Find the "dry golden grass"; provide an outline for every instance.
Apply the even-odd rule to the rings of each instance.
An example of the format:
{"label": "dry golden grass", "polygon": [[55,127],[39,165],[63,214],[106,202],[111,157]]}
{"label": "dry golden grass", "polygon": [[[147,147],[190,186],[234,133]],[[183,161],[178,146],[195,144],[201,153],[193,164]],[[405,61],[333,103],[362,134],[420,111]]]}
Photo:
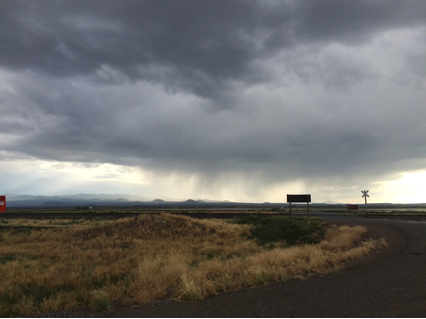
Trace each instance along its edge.
{"label": "dry golden grass", "polygon": [[217,220],[196,220],[188,217],[162,214],[158,215],[142,215],[137,218],[128,218],[92,227],[81,228],[69,227],[46,228],[21,232],[14,230],[2,231],[0,241],[0,316],[23,316],[36,313],[50,312],[90,304],[96,291],[102,290],[111,300],[120,299],[128,304],[142,304],[153,300],[172,297],[185,301],[199,300],[229,290],[264,284],[271,280],[286,280],[290,278],[300,278],[313,273],[325,273],[347,261],[364,255],[386,242],[382,241],[359,241],[366,230],[362,227],[332,227],[328,229],[325,240],[316,245],[308,245],[270,249],[244,237],[249,234],[249,226],[232,224]]}
{"label": "dry golden grass", "polygon": [[18,219],[20,218],[12,219],[4,219],[0,218],[0,226],[13,227],[23,227],[21,226],[30,227],[56,227],[61,226],[65,227],[70,226],[77,227],[75,226],[89,227],[109,224],[113,222],[109,220],[105,220],[101,218],[89,219],[62,219],[58,218],[42,219]]}

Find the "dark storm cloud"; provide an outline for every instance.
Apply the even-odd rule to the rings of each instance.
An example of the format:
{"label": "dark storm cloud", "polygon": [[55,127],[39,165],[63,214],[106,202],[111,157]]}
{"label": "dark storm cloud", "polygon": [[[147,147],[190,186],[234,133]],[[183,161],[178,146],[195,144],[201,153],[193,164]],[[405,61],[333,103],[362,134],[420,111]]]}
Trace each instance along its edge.
{"label": "dark storm cloud", "polygon": [[211,96],[221,90],[221,80],[239,78],[243,76],[254,53],[249,39],[241,39],[236,33],[248,31],[256,9],[250,2],[224,2],[220,3],[191,1],[109,1],[35,2],[8,2],[4,4],[6,10],[2,10],[4,23],[4,49],[1,58],[3,65],[13,68],[30,69],[61,77],[94,73],[106,66],[119,71],[133,80],[144,79],[165,83],[169,88],[186,88],[202,95]]}
{"label": "dark storm cloud", "polygon": [[242,184],[252,190],[284,181],[307,180],[312,185],[343,179],[342,185],[357,185],[359,180],[374,181],[377,177],[423,167],[426,156],[425,135],[425,50],[426,6],[424,1],[164,1],[15,1],[0,1],[1,40],[0,63],[0,157],[26,157],[49,160],[138,165],[146,170],[166,175],[201,176],[198,183],[219,188],[241,177]]}
{"label": "dark storm cloud", "polygon": [[[159,97],[160,89],[144,84],[123,89],[119,86],[79,85],[70,85],[67,80],[56,80],[48,78],[35,82],[17,78],[16,85],[19,90],[6,103],[11,106],[32,105],[27,112],[15,117],[20,120],[9,125],[8,134],[20,137],[15,143],[3,146],[3,150],[16,151],[47,160],[93,162],[107,162],[132,165],[141,164],[154,170],[197,172],[213,176],[219,171],[263,171],[266,179],[296,178],[304,175],[315,176],[324,176],[342,173],[351,174],[362,171],[366,163],[383,163],[382,167],[375,168],[375,173],[389,169],[389,165],[409,159],[421,159],[425,157],[422,93],[410,91],[400,96],[389,94],[387,98],[380,98],[380,105],[368,106],[375,104],[374,93],[380,96],[384,93],[359,89],[364,98],[355,91],[347,101],[345,97],[336,100],[323,95],[304,97],[305,101],[300,101],[298,96],[276,108],[266,95],[260,97],[261,105],[247,98],[232,109],[220,112],[205,112],[198,107],[198,103],[177,95]],[[406,109],[398,107],[404,102]]]}
{"label": "dark storm cloud", "polygon": [[[351,44],[369,41],[377,32],[394,28],[413,27],[426,21],[425,3],[421,1],[288,1],[283,2],[261,1],[159,1],[1,1],[2,36],[1,65],[13,69],[25,70],[29,69],[59,77],[94,74],[98,74],[100,80],[104,80],[109,68],[126,76],[131,80],[146,80],[160,83],[172,91],[184,89],[204,97],[214,100],[232,88],[232,81],[240,81],[244,83],[261,82],[268,79],[268,75],[253,66],[252,62],[303,43],[336,42]],[[109,81],[122,81],[109,72]]]}

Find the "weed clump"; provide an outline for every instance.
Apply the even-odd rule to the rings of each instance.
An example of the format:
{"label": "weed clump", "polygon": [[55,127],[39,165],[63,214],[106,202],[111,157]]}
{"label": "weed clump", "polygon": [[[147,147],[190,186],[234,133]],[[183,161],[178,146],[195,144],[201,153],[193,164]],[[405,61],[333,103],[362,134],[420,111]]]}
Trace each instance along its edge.
{"label": "weed clump", "polygon": [[110,307],[110,303],[109,296],[105,291],[101,290],[95,290],[91,293],[92,299],[92,306],[93,310],[97,312],[101,312],[108,311]]}
{"label": "weed clump", "polygon": [[195,301],[203,299],[203,295],[201,289],[195,284],[194,280],[189,279],[186,275],[182,275],[181,278],[180,287],[179,285],[178,290],[177,295],[178,293],[177,299],[184,301]]}

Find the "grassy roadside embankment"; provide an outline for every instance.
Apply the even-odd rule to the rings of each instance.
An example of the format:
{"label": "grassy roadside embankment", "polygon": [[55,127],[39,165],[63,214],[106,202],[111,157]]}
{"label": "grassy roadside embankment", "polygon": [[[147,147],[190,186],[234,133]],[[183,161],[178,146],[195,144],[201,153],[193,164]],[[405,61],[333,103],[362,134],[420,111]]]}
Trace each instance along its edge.
{"label": "grassy roadside embankment", "polygon": [[159,215],[146,215],[114,221],[73,222],[62,226],[47,228],[18,228],[2,229],[0,235],[0,317],[20,316],[55,311],[91,304],[99,310],[107,309],[110,300],[120,299],[125,304],[141,304],[161,298],[175,298],[185,301],[199,300],[225,291],[264,284],[269,281],[303,277],[313,273],[324,273],[335,270],[344,262],[364,255],[383,244],[383,241],[361,241],[361,236],[367,231],[362,227],[329,227],[317,219],[291,219],[283,217],[275,217],[261,220],[249,217],[236,223],[229,223],[217,220],[196,220],[188,217],[163,214]]}

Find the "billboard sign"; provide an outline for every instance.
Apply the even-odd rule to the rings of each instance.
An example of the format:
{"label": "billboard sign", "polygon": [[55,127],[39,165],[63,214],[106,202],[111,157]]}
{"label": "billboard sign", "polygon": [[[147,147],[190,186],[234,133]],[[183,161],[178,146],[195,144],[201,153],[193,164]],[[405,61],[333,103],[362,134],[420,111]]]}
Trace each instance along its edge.
{"label": "billboard sign", "polygon": [[291,210],[292,203],[299,202],[306,202],[307,204],[307,214],[309,219],[309,202],[311,202],[311,195],[309,194],[287,194],[287,201],[290,205],[290,216],[292,216],[292,208]]}
{"label": "billboard sign", "polygon": [[2,212],[6,212],[6,196],[2,196],[4,195],[0,196],[0,213]]}
{"label": "billboard sign", "polygon": [[311,202],[311,195],[309,194],[287,194],[287,202],[289,203],[302,202],[306,203]]}

